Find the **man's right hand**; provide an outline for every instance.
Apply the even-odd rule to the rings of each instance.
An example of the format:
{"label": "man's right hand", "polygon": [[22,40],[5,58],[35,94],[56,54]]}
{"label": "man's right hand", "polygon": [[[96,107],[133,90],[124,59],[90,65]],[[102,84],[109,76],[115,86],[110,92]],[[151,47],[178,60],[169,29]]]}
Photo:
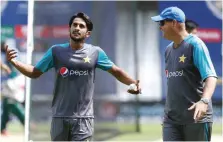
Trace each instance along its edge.
{"label": "man's right hand", "polygon": [[14,49],[10,49],[9,50],[8,45],[5,46],[6,54],[6,58],[9,62],[13,62],[13,59],[17,57],[17,53]]}
{"label": "man's right hand", "polygon": [[34,67],[33,65],[26,64],[14,59],[17,57],[17,53],[14,49],[10,49],[9,50],[8,45],[5,46],[6,58],[7,60],[12,63],[12,65],[24,75],[31,78],[37,78],[43,74],[44,73]]}

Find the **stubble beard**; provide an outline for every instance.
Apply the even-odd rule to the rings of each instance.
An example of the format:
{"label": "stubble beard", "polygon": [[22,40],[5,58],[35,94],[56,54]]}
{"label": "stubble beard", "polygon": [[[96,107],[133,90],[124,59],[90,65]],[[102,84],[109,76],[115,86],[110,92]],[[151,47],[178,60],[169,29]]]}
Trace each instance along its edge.
{"label": "stubble beard", "polygon": [[71,33],[70,36],[70,37],[72,40],[73,41],[76,43],[82,43],[83,42],[85,38],[76,38],[72,37]]}

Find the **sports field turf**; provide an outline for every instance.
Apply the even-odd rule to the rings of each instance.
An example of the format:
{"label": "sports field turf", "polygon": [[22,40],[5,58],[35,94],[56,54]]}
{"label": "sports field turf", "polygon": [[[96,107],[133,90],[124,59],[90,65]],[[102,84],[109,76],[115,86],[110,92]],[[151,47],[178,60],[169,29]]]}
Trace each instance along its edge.
{"label": "sports field turf", "polygon": [[[95,136],[96,140],[100,140],[117,141],[154,141],[160,139],[162,135],[161,130],[161,125],[157,123],[153,123],[155,124],[142,124],[141,127],[141,131],[140,133],[134,132],[134,126],[132,125],[120,124],[119,123],[118,128],[116,124],[103,124],[101,125],[102,131],[99,132],[95,134]],[[39,124],[35,126],[32,127],[34,127],[33,131],[29,132],[33,140],[50,140],[49,124]],[[18,123],[12,123],[9,125],[9,129],[8,129],[11,134],[22,134],[23,132],[23,127]],[[213,127],[213,135],[221,135],[222,133],[222,124],[214,124]],[[109,130],[109,128],[113,127],[114,129],[114,125],[117,131],[118,129],[117,133],[115,133]],[[108,128],[108,130],[105,129]]]}

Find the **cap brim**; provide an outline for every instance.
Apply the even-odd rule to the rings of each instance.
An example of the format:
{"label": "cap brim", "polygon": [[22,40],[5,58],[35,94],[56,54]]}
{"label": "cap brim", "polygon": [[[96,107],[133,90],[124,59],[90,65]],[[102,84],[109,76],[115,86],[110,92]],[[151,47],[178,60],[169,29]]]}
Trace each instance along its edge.
{"label": "cap brim", "polygon": [[159,15],[157,16],[155,16],[151,17],[152,20],[156,22],[158,22],[164,20],[164,18]]}

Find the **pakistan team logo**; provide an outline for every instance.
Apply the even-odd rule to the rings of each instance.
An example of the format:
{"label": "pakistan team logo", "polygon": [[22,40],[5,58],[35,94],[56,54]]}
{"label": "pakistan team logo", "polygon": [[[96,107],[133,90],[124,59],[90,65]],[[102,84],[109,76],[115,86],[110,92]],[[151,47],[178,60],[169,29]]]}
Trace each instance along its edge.
{"label": "pakistan team logo", "polygon": [[208,8],[213,14],[214,16],[221,20],[222,20],[222,1],[221,0],[219,1],[214,1],[206,0],[206,4]]}

